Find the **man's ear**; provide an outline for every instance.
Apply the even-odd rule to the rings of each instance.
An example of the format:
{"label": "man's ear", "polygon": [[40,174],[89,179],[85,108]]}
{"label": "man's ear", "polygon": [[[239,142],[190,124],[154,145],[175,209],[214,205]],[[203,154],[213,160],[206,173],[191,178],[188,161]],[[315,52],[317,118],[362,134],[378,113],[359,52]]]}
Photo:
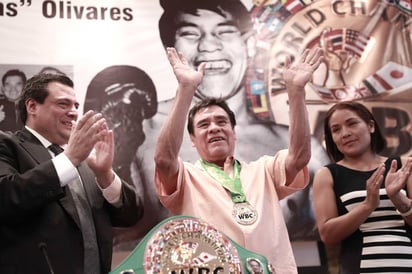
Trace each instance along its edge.
{"label": "man's ear", "polygon": [[192,147],[195,147],[195,141],[194,143],[195,137],[193,134],[189,134],[190,139],[192,144]]}
{"label": "man's ear", "polygon": [[28,99],[25,103],[27,111],[27,113],[34,113],[36,111],[37,107],[37,103],[34,99],[30,98],[31,99]]}

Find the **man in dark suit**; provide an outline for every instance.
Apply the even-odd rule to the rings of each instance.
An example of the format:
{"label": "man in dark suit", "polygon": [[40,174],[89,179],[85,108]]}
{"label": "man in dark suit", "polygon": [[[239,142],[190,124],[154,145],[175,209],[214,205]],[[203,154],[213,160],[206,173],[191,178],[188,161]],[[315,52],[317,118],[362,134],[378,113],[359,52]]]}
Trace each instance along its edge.
{"label": "man in dark suit", "polygon": [[123,181],[113,172],[114,144],[113,132],[109,129],[103,115],[89,110],[77,123],[79,103],[76,98],[73,83],[66,75],[38,74],[27,81],[18,105],[21,119],[25,125],[23,129],[11,134],[0,132],[0,273],[40,273],[95,274],[106,273],[110,271],[112,255],[112,226],[129,226],[135,224],[143,213],[142,201],[138,198],[132,186]]}

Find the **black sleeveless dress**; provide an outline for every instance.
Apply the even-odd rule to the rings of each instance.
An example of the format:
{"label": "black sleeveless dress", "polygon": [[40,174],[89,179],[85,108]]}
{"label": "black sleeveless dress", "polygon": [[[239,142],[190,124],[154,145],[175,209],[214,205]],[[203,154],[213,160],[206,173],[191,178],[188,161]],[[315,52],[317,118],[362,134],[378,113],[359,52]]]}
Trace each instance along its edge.
{"label": "black sleeveless dress", "polygon": [[[388,197],[383,182],[380,191],[380,204],[371,214],[368,218],[359,228],[356,232],[342,241],[339,261],[341,274],[381,273],[412,273],[412,233],[411,229],[397,212],[395,207]],[[326,166],[331,172],[333,178],[335,195],[339,215],[343,215],[351,210],[366,198],[366,181],[372,175],[375,170],[367,171],[360,171],[347,168],[337,164],[331,164]],[[401,162],[399,156],[398,158],[390,158],[385,162],[386,170],[389,170],[391,161],[396,159],[400,168]]]}

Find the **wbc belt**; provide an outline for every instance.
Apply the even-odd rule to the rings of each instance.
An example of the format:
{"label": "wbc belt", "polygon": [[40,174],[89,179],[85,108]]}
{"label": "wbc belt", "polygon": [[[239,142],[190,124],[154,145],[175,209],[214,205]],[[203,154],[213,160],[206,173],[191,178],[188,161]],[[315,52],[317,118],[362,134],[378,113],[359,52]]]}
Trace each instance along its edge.
{"label": "wbc belt", "polygon": [[164,220],[154,227],[142,240],[123,262],[116,267],[110,274],[198,274],[215,273],[235,274],[258,273],[274,273],[266,258],[261,255],[250,251],[242,247],[214,227],[198,218],[187,216],[174,216]]}

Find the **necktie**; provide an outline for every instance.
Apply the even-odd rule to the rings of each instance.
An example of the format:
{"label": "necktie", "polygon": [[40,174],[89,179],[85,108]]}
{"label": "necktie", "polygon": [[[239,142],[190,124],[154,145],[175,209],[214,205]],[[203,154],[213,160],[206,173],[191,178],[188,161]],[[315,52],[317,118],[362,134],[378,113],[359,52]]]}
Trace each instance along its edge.
{"label": "necktie", "polygon": [[[80,179],[69,183],[68,186],[74,201],[79,218],[80,222],[83,239],[84,249],[84,274],[100,273],[100,267],[99,258],[96,235],[91,209],[89,204],[87,198],[83,185]],[[53,144],[48,147],[56,156],[65,150],[58,145]],[[79,174],[81,174],[81,169],[78,169]]]}
{"label": "necktie", "polygon": [[56,156],[64,151],[65,150],[58,145],[54,144],[53,144],[49,146],[49,148],[54,154]]}

